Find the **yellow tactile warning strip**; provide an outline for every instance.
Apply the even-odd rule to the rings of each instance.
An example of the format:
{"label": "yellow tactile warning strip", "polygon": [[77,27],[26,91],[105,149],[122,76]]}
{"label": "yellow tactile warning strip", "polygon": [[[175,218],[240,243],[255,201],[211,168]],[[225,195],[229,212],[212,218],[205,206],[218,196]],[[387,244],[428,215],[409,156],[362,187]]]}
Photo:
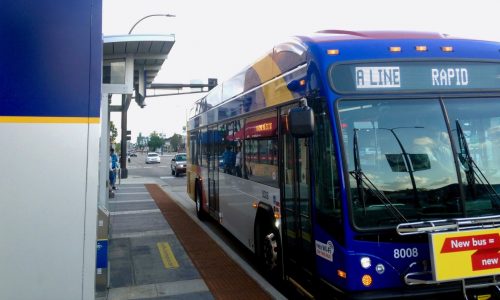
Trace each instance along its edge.
{"label": "yellow tactile warning strip", "polygon": [[168,242],[161,242],[161,243],[157,243],[157,245],[162,260],[165,268],[168,269],[179,268],[179,264],[175,257],[175,256]]}
{"label": "yellow tactile warning strip", "polygon": [[269,295],[230,258],[198,225],[156,184],[145,184],[146,187],[149,192],[181,243],[215,298],[218,299],[249,299],[253,300],[258,299],[272,299]]}

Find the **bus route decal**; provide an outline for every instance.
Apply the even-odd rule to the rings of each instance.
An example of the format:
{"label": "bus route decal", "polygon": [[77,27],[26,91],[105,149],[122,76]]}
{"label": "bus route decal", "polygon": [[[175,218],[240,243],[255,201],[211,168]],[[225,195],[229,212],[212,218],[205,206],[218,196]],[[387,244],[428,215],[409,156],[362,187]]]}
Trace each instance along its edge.
{"label": "bus route decal", "polygon": [[497,274],[500,269],[500,229],[490,229],[488,230],[478,230],[448,233],[436,233],[431,235],[431,239],[433,254],[432,258],[434,267],[436,280],[440,281],[457,279],[458,278],[467,278]]}
{"label": "bus route decal", "polygon": [[432,82],[432,86],[450,86],[454,85],[459,86],[467,86],[469,83],[469,79],[468,70],[465,68],[446,68],[448,69],[440,68],[442,69],[435,68],[431,69]]}
{"label": "bus route decal", "polygon": [[316,255],[317,255],[331,262],[333,261],[334,246],[333,245],[332,241],[328,241],[327,243],[323,243],[317,240],[315,242],[316,251]]}
{"label": "bus route decal", "polygon": [[392,62],[388,61],[370,64],[364,63],[340,63],[331,68],[330,75],[332,87],[337,93],[370,93],[374,92],[387,93],[406,92],[447,91],[500,90],[500,64],[491,62],[451,61],[404,61]]}
{"label": "bus route decal", "polygon": [[393,66],[389,67],[355,67],[356,81],[356,86],[358,89],[375,88],[399,88],[401,85],[401,79],[400,70],[398,66]]}

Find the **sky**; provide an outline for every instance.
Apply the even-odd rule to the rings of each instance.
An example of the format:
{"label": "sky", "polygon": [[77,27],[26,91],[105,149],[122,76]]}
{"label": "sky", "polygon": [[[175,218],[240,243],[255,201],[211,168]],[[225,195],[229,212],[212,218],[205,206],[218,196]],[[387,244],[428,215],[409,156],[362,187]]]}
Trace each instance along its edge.
{"label": "sky", "polygon": [[[210,0],[103,0],[103,35],[125,35],[138,20],[150,14],[174,14],[176,18],[154,17],[145,19],[136,26],[133,34],[174,34],[176,41],[154,83],[189,83],[193,81],[206,83],[208,78],[217,78],[220,83],[241,71],[279,43],[291,36],[310,33],[326,29],[361,30],[394,30],[427,31],[450,34],[454,36],[496,41],[500,41],[500,0],[488,0],[461,1],[455,0],[424,0],[416,1],[394,0],[306,0],[302,1],[292,0]],[[128,110],[128,129],[132,131],[132,143],[140,132],[145,137],[154,131],[169,137],[176,133],[181,133],[189,111],[195,101],[205,94],[146,98],[147,107],[142,109],[133,102]],[[120,113],[112,113],[111,120],[120,128]],[[118,104],[119,99],[116,95],[112,104]]]}

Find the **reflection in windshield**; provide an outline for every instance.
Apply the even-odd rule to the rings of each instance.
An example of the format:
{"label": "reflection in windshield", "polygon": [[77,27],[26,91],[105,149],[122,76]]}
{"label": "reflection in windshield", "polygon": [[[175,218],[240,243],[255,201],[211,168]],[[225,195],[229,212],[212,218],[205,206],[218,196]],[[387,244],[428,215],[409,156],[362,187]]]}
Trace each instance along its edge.
{"label": "reflection in windshield", "polygon": [[[357,134],[357,150],[359,154],[358,163],[364,174],[373,184],[408,221],[462,216],[462,202],[460,196],[456,167],[448,131],[439,101],[435,100],[346,100],[339,103],[339,112],[348,170],[353,172],[356,167],[353,147],[355,131]],[[363,193],[359,192],[356,178],[351,176],[350,180],[352,208],[355,225],[359,227],[377,227],[392,226],[400,222],[388,208],[380,200],[366,184],[362,185]],[[360,199],[361,195],[366,199]]]}
{"label": "reflection in windshield", "polygon": [[[461,181],[465,187],[466,211],[467,216],[491,215],[499,212],[500,200],[498,196],[500,189],[500,103],[498,99],[448,99],[444,101],[451,123],[452,135],[460,162]],[[484,174],[484,180],[480,179]]]}

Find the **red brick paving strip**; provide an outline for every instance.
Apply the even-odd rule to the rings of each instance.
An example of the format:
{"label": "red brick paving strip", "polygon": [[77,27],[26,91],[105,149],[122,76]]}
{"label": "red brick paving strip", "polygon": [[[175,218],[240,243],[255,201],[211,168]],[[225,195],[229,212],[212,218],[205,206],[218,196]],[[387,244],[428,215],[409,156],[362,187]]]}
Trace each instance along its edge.
{"label": "red brick paving strip", "polygon": [[237,299],[272,299],[254,280],[247,275],[243,269],[232,260],[200,227],[156,184],[145,184],[147,189],[178,238],[189,256],[205,281],[213,296],[217,299],[226,299],[230,300]]}

